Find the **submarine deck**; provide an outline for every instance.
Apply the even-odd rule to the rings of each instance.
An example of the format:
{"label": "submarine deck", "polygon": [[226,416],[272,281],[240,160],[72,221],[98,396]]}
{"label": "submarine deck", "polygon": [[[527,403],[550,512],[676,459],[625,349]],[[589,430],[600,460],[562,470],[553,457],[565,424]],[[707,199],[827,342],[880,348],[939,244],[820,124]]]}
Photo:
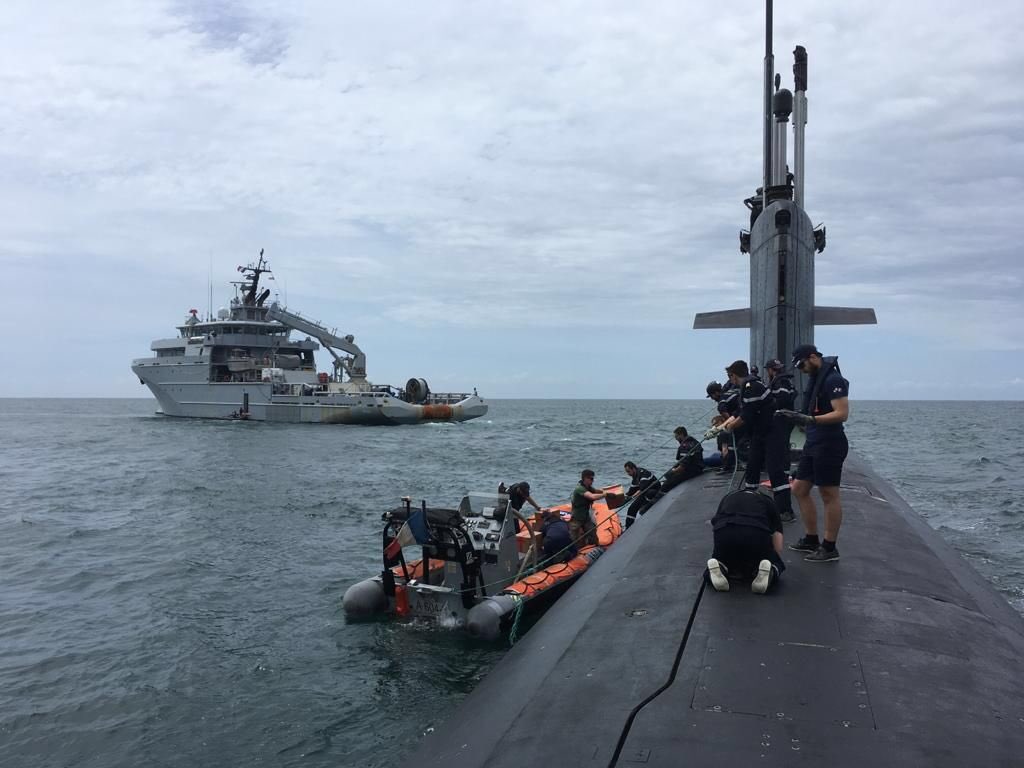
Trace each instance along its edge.
{"label": "submarine deck", "polygon": [[[839,563],[804,563],[801,553],[784,550],[787,572],[769,595],[754,595],[740,582],[725,594],[704,587],[703,573],[713,539],[708,522],[733,478],[707,473],[674,489],[631,528],[518,643],[435,733],[427,736],[406,763],[411,766],[718,766],[748,761],[763,765],[833,764],[1020,765],[1024,757],[1024,621],[1003,598],[862,461],[852,454],[845,467],[842,494],[844,513]],[[799,522],[786,525],[786,543],[799,537]]]}

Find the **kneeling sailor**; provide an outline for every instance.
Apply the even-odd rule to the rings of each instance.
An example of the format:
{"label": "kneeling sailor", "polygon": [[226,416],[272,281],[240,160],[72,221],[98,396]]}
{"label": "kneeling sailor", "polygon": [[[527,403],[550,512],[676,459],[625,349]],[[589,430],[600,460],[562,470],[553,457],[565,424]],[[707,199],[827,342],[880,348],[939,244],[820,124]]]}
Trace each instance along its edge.
{"label": "kneeling sailor", "polygon": [[549,510],[544,513],[541,532],[543,536],[543,566],[564,562],[575,556],[578,550],[574,543],[567,523],[561,517],[561,513],[556,510]]}
{"label": "kneeling sailor", "polygon": [[728,494],[722,499],[712,520],[714,542],[713,557],[707,561],[708,577],[715,591],[729,591],[729,575],[735,578],[752,578],[752,592],[764,594],[777,580],[786,567],[780,556],[783,544],[782,524],[777,508],[771,499],[757,490],[741,489]]}

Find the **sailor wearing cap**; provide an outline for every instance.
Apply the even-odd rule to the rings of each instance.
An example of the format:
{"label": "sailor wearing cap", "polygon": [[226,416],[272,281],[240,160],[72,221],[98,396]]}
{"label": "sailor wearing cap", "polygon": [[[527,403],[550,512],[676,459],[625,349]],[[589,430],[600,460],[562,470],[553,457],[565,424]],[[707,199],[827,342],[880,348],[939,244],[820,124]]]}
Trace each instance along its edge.
{"label": "sailor wearing cap", "polygon": [[767,468],[778,511],[792,519],[792,510],[790,498],[788,477],[782,465],[780,452],[768,450],[773,438],[775,409],[770,389],[759,379],[751,375],[745,361],[737,360],[725,370],[740,395],[741,409],[738,416],[730,418],[721,427],[727,431],[745,428],[750,436],[750,446],[744,482],[747,488],[755,489],[759,486],[762,467]]}
{"label": "sailor wearing cap", "polygon": [[[792,488],[799,504],[805,535],[795,543],[789,545],[791,549],[810,553],[804,559],[811,562],[831,562],[839,559],[836,542],[842,519],[840,488],[843,463],[848,453],[848,444],[843,425],[849,415],[849,382],[842,376],[836,357],[823,357],[815,345],[805,344],[795,348],[792,358],[793,367],[808,375],[808,386],[804,394],[802,413],[780,410],[780,416],[806,427],[806,441]],[[825,536],[819,543],[816,505],[809,494],[813,486],[817,486],[824,503]]]}
{"label": "sailor wearing cap", "polygon": [[778,359],[771,359],[764,364],[767,372],[769,388],[772,393],[773,400],[776,408],[793,410],[795,402],[795,390],[791,374],[785,372],[785,365]]}
{"label": "sailor wearing cap", "polygon": [[720,383],[716,381],[711,381],[706,388],[706,397],[710,398],[717,403],[717,409],[719,413],[727,417],[738,414],[740,405],[739,391],[730,383],[725,387]]}
{"label": "sailor wearing cap", "polygon": [[527,481],[520,481],[507,488],[505,491],[509,497],[509,502],[513,509],[520,512],[525,503],[528,503],[538,511],[542,511],[540,507],[531,496],[531,487]]}
{"label": "sailor wearing cap", "polygon": [[606,497],[606,492],[602,490],[595,490],[593,486],[595,475],[594,470],[586,469],[582,471],[580,481],[574,490],[571,497],[571,519],[569,525],[570,533],[574,542],[586,544],[597,544],[596,528],[592,515],[592,505],[594,501]]}

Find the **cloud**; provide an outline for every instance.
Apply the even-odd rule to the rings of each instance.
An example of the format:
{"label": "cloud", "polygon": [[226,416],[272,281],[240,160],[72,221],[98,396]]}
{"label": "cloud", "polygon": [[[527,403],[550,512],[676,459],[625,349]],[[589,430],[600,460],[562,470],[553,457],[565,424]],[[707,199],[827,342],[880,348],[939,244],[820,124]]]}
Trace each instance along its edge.
{"label": "cloud", "polygon": [[[38,327],[58,345],[62,329],[87,313],[97,291],[113,306],[128,307],[148,338],[166,333],[183,307],[203,299],[212,262],[219,304],[233,267],[264,246],[292,302],[314,315],[371,332],[415,325],[447,338],[464,330],[520,330],[522,340],[605,327],[662,337],[689,329],[694,311],[747,304],[747,258],[738,252],[736,234],[747,218],[741,202],[759,184],[761,21],[747,6],[665,3],[429,4],[380,3],[365,7],[323,2],[291,7],[262,3],[189,3],[96,5],[85,15],[75,5],[12,3],[0,10],[5,35],[0,188],[11,209],[0,229],[0,262],[28,287],[14,302],[19,311],[50,307]],[[1024,55],[1014,37],[1023,12],[1010,2],[969,8],[943,1],[927,14],[881,1],[846,8],[800,1],[776,10],[776,67],[788,78],[792,45],[805,44],[810,52],[807,201],[812,220],[828,224],[830,245],[817,262],[819,303],[875,306],[887,328],[953,347],[1017,353],[1023,346],[1022,274],[1017,261],[1024,164]],[[144,347],[109,349],[126,361],[144,352]]]}

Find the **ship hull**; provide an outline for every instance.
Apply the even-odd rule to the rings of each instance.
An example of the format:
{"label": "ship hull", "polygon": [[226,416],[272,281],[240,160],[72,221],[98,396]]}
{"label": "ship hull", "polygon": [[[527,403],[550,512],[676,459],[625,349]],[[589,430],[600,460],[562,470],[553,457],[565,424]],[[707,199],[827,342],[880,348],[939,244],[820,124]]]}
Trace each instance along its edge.
{"label": "ship hull", "polygon": [[412,404],[380,392],[352,393],[316,392],[306,395],[274,395],[272,383],[250,382],[233,382],[213,383],[203,380],[189,380],[189,374],[200,375],[200,365],[193,370],[186,364],[177,372],[173,380],[159,381],[153,366],[133,366],[133,371],[152,392],[164,415],[185,418],[236,419],[244,409],[249,421],[368,425],[402,425],[426,422],[462,422],[485,415],[489,407],[477,395],[471,395],[455,403]]}

